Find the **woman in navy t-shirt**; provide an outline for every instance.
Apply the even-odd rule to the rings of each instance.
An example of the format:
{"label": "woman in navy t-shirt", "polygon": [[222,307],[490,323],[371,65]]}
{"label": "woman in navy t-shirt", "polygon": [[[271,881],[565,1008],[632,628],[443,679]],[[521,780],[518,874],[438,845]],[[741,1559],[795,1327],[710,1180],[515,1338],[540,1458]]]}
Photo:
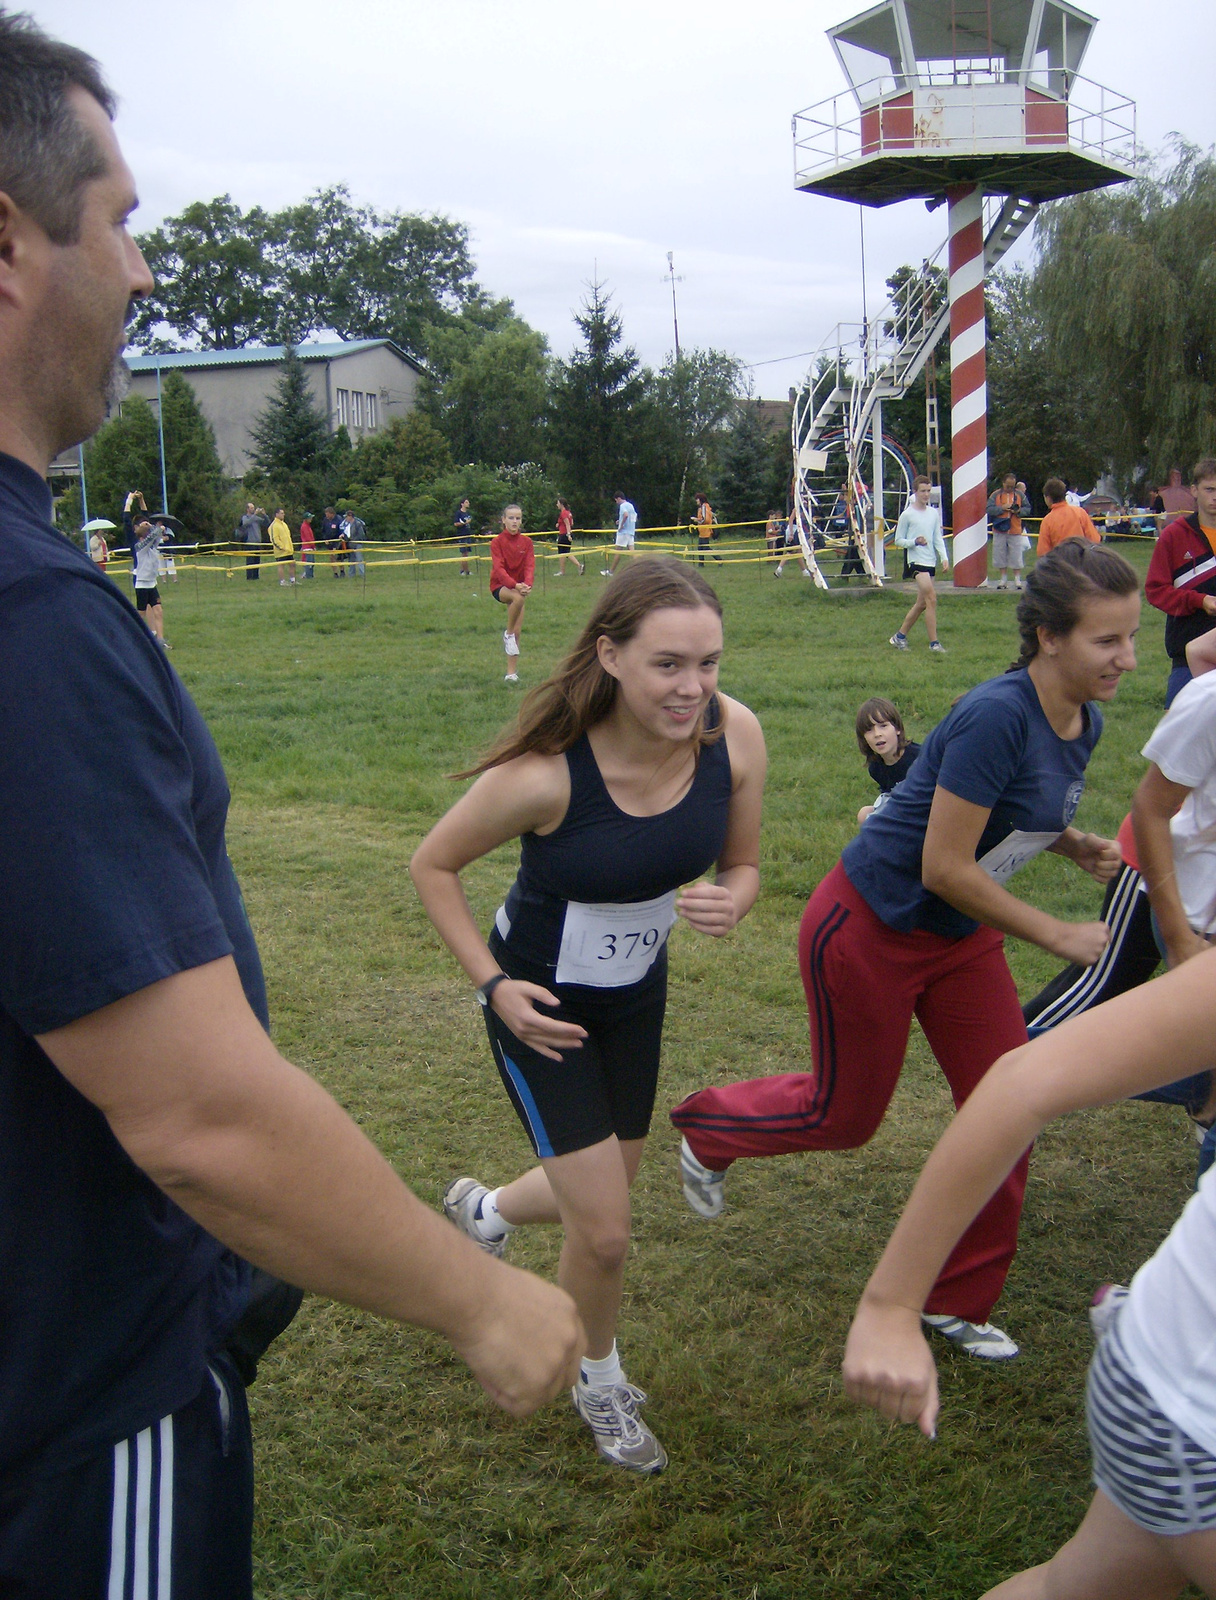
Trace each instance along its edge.
{"label": "woman in navy t-shirt", "polygon": [[[1140,606],[1137,575],[1126,561],[1103,547],[1070,540],[1035,565],[1017,609],[1022,649],[1014,668],[966,694],[928,737],[910,774],[866,823],[811,898],[801,923],[799,959],[809,1010],[814,1070],[695,1092],[671,1113],[685,1136],[681,1160],[685,1195],[700,1214],[713,1217],[722,1210],[724,1170],[738,1157],[861,1146],[877,1131],[899,1076],[915,1015],[960,1105],[997,1057],[1026,1041],[1026,1030],[1002,946],[1006,932],[1086,966],[1099,958],[1110,934],[1104,922],[1066,923],[1017,899],[1004,886],[1013,873],[1044,849],[1063,854],[1103,882],[1117,873],[1121,859],[1117,844],[1071,827],[1084,786],[1084,771],[1102,727],[1097,702],[1113,698],[1122,672],[1132,669]],[[974,1355],[997,1360],[1017,1355],[1017,1346],[987,1322],[1014,1253],[1026,1171],[1025,1157],[952,1253],[928,1302],[927,1315],[937,1329]]]}
{"label": "woman in navy t-shirt", "polygon": [[[557,1280],[572,1294],[587,1332],[587,1350],[573,1400],[605,1460],[645,1474],[662,1470],[667,1456],[638,1413],[646,1395],[626,1382],[614,1341],[630,1227],[629,1190],[641,1161],[655,1096],[666,995],[666,941],[677,916],[706,935],[724,935],[749,911],[758,893],[759,826],[765,764],[763,736],[751,711],[716,691],[723,627],[718,599],[703,578],[671,558],[639,560],[606,585],[574,649],[551,678],[526,700],[519,722],[474,770],[479,779],[422,842],[410,868],[429,917],[478,990],[498,1072],[541,1164],[500,1189],[457,1177],[444,1193],[444,1211],[475,1243],[500,1255],[517,1225],[560,1222],[565,1234]],[[486,941],[471,916],[458,876],[466,866],[515,837],[521,840],[520,869]],[[714,882],[696,882],[713,867]]]}

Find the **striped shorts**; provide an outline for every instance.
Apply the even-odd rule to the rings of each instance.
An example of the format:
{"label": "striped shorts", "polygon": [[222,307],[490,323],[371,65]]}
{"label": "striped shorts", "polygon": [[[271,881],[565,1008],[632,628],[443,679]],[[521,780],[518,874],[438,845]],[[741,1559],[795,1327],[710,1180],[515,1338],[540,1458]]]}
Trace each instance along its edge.
{"label": "striped shorts", "polygon": [[1216,1528],[1216,1460],[1159,1411],[1146,1388],[1137,1378],[1119,1338],[1117,1320],[1100,1343],[1091,1364],[1087,1388],[1087,1421],[1092,1454],[1094,1483],[1137,1526],[1155,1535],[1180,1535]]}

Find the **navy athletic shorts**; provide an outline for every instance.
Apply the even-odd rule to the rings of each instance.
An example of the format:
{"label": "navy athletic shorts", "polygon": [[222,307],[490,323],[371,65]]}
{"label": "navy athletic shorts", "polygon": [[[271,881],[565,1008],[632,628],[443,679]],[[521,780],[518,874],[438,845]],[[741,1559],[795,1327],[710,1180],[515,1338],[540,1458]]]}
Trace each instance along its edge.
{"label": "navy athletic shorts", "polygon": [[226,1356],[215,1356],[197,1399],[182,1409],[66,1471],[36,1477],[0,1491],[0,1594],[9,1600],[252,1600],[252,1530],[253,1496],[252,1440],[244,1388]]}
{"label": "navy athletic shorts", "polygon": [[588,1035],[581,1048],[564,1052],[559,1062],[544,1056],[515,1037],[490,1006],[483,1009],[496,1065],[537,1157],[559,1156],[595,1145],[614,1135],[621,1140],[639,1140],[648,1134],[656,1095],[667,987],[666,953],[656,962],[657,974],[629,987],[598,989],[553,983],[552,978],[510,959],[497,932],[489,940],[491,952],[510,977],[542,985],[562,1001],[552,1016],[584,1026]]}

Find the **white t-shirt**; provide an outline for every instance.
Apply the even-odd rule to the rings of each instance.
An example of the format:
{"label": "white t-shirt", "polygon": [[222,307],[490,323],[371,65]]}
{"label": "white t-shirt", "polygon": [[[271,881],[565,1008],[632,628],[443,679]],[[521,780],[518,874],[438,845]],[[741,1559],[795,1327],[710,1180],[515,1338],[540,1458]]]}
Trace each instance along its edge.
{"label": "white t-shirt", "polygon": [[1171,781],[1192,790],[1170,825],[1178,891],[1188,920],[1197,933],[1216,933],[1216,670],[1186,683],[1141,752]]}
{"label": "white t-shirt", "polygon": [[1216,1167],[1208,1169],[1166,1240],[1134,1278],[1117,1326],[1125,1348],[1137,1375],[1161,1411],[1210,1454],[1216,1457],[1216,1276],[1211,1269],[1216,1253]]}

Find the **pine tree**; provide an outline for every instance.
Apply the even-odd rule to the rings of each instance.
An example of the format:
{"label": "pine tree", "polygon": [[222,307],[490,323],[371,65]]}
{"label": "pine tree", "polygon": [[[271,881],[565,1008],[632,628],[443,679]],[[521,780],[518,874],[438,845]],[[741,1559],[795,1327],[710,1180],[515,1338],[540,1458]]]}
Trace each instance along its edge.
{"label": "pine tree", "polygon": [[607,524],[611,516],[611,500],[616,489],[629,490],[628,475],[637,455],[636,443],[644,426],[645,384],[634,349],[623,344],[622,321],[602,283],[595,281],[575,321],[582,337],[582,348],[575,351],[567,363],[559,363],[551,399],[550,430],[552,442],[566,469],[561,478],[572,488],[576,518],[585,525]]}
{"label": "pine tree", "polygon": [[182,520],[190,537],[224,537],[228,529],[221,508],[224,483],[213,430],[201,411],[190,383],[177,371],[169,371],[163,379],[162,396],[165,465],[170,511]]}
{"label": "pine tree", "polygon": [[745,401],[738,406],[733,426],[726,442],[715,493],[715,513],[720,521],[729,523],[761,521],[767,516],[771,494],[772,460],[769,434],[753,402]]}
{"label": "pine tree", "polygon": [[313,398],[304,367],[295,350],[289,346],[284,353],[283,368],[274,393],[251,429],[254,445],[252,459],[256,467],[273,479],[293,479],[317,466],[329,443],[328,426]]}

